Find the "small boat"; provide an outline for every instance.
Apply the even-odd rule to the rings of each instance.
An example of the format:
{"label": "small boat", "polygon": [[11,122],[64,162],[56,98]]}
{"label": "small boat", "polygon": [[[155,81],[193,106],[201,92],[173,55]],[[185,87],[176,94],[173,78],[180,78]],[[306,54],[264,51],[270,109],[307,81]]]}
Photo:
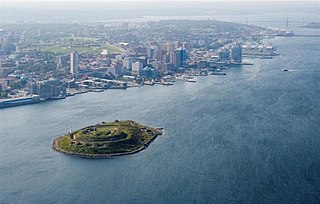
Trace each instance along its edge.
{"label": "small boat", "polygon": [[287,69],[282,69],[282,71],[287,72],[289,70]]}
{"label": "small boat", "polygon": [[187,76],[189,75],[183,77],[186,79],[194,79],[194,77],[192,76]]}
{"label": "small boat", "polygon": [[90,91],[95,92],[103,92],[105,90],[103,89],[93,89]]}
{"label": "small boat", "polygon": [[178,80],[187,80],[182,76],[176,76],[175,79]]}
{"label": "small boat", "polygon": [[67,97],[63,95],[60,95],[55,97],[49,98],[52,100],[59,100],[64,99]]}
{"label": "small boat", "polygon": [[227,74],[223,72],[222,72],[211,72],[211,75],[219,75],[222,76]]}
{"label": "small boat", "polygon": [[170,82],[162,82],[162,85],[169,86],[174,84]]}
{"label": "small boat", "polygon": [[196,83],[196,80],[192,79],[189,79],[185,81],[190,82]]}

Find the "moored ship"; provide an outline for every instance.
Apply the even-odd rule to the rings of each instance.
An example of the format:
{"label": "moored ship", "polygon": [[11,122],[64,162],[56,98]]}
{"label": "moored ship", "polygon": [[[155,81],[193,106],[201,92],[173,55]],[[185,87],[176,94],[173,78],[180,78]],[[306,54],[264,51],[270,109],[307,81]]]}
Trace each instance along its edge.
{"label": "moored ship", "polygon": [[0,108],[4,108],[17,106],[31,104],[42,102],[41,101],[39,96],[33,96],[31,97],[26,97],[16,98],[0,100]]}

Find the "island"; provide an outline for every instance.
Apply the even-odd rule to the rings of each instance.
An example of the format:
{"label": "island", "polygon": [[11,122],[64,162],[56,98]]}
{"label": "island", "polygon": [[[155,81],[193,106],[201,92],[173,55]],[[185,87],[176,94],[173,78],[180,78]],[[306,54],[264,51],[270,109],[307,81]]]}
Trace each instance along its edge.
{"label": "island", "polygon": [[130,120],[120,121],[116,120],[113,122],[102,122],[102,123],[86,127],[79,130],[73,131],[70,129],[69,133],[54,139],[53,145],[53,149],[59,152],[69,155],[91,158],[108,158],[114,156],[121,156],[136,153],[148,147],[151,142],[155,140],[158,136],[163,134],[162,129],[164,128],[156,128],[145,126],[134,121]]}

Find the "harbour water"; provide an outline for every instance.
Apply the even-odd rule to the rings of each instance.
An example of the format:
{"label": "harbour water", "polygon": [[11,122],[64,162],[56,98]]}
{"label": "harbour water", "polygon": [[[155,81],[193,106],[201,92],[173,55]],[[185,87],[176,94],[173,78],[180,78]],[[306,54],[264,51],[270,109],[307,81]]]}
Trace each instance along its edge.
{"label": "harbour water", "polygon": [[[242,203],[316,203],[320,201],[320,136],[320,99],[319,95],[320,85],[319,53],[320,51],[319,38],[294,37],[272,40],[281,55],[271,60],[251,59],[254,65],[233,68],[226,71],[226,76],[197,77],[197,83],[178,82],[173,86],[147,86],[125,90],[108,90],[102,93],[90,93],[76,96],[63,100],[0,110],[0,203]],[[132,119],[151,126],[165,127],[165,135],[159,138],[147,149],[137,154],[109,159],[87,159],[70,157],[53,151],[51,147],[54,138],[67,132],[70,125],[77,128],[104,121],[111,121],[117,119]],[[288,68],[288,72],[281,71]]]}

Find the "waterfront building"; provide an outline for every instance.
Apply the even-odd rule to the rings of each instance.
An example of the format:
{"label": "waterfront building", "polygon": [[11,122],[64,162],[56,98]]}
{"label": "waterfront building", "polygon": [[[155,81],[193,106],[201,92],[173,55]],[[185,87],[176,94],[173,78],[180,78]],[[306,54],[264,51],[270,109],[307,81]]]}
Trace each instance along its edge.
{"label": "waterfront building", "polygon": [[70,80],[69,80],[65,82],[65,86],[68,88],[76,88],[76,84],[74,79]]}
{"label": "waterfront building", "polygon": [[143,63],[139,61],[138,61],[134,63],[132,63],[132,70],[133,74],[140,74],[140,73],[143,68]]}
{"label": "waterfront building", "polygon": [[245,56],[251,56],[249,57],[258,56],[275,56],[277,55],[276,50],[278,49],[270,44],[268,45],[260,44],[258,45],[243,45],[242,48],[242,54]]}
{"label": "waterfront building", "polygon": [[231,58],[234,63],[240,63],[238,64],[242,63],[242,46],[239,44],[235,45],[237,46],[232,47],[231,52]]}
{"label": "waterfront building", "polygon": [[122,73],[122,66],[118,64],[112,64],[111,67],[108,68],[109,73],[110,73],[115,76],[121,75]]}
{"label": "waterfront building", "polygon": [[78,63],[79,59],[78,52],[74,50],[74,52],[73,50],[70,54],[70,73],[75,77],[73,78],[77,78],[79,73],[79,61]]}
{"label": "waterfront building", "polygon": [[129,70],[133,69],[132,68],[132,63],[133,63],[135,59],[132,57],[128,57],[124,59],[123,62],[123,67]]}
{"label": "waterfront building", "polygon": [[65,87],[61,85],[61,84],[59,79],[53,79],[53,78],[48,80],[42,81],[37,82],[39,83],[32,83],[31,85],[31,89],[30,93],[33,95],[38,95],[43,99],[53,99],[65,93]]}
{"label": "waterfront building", "polygon": [[166,63],[163,69],[164,72],[174,71],[174,65],[171,63]]}
{"label": "waterfront building", "polygon": [[140,71],[140,75],[144,77],[150,78],[154,76],[155,74],[155,69],[154,69],[147,67],[145,68],[144,68]]}
{"label": "waterfront building", "polygon": [[173,63],[175,67],[179,67],[185,65],[186,63],[187,58],[187,54],[186,49],[182,48],[177,49],[174,53],[173,58]]}
{"label": "waterfront building", "polygon": [[222,61],[230,61],[230,51],[228,49],[224,49],[220,51],[219,54],[219,60]]}

